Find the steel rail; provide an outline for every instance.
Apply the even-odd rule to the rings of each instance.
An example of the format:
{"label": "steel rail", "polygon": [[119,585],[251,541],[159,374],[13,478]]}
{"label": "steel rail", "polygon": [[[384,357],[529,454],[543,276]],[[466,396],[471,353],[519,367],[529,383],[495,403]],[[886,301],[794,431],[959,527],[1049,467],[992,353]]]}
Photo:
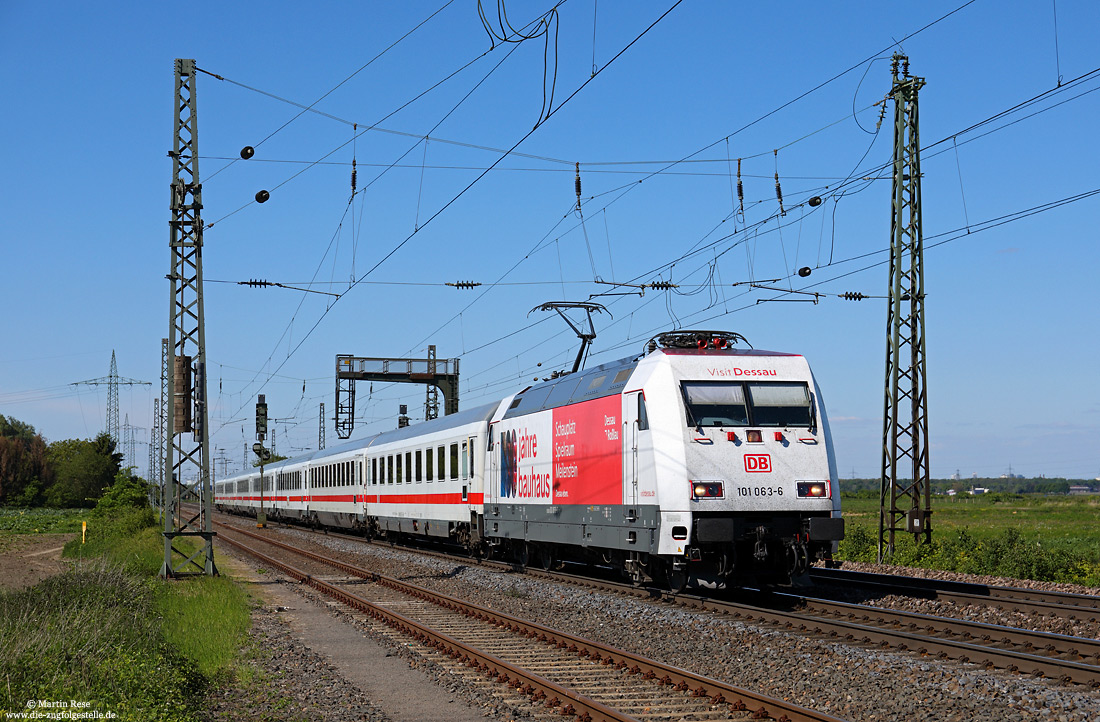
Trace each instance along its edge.
{"label": "steel rail", "polygon": [[1024,611],[1067,618],[1073,620],[1100,621],[1100,596],[1038,591],[1009,587],[862,572],[813,568],[810,573],[811,579],[864,586],[894,594],[968,604],[990,605],[1014,611]]}
{"label": "steel rail", "polygon": [[[392,578],[274,540],[250,531],[215,522],[232,531],[302,556],[360,578],[367,579],[409,595],[467,615],[484,622],[570,652],[578,656],[618,668],[660,684],[690,693],[696,697],[709,697],[714,704],[729,704],[731,711],[752,711],[755,718],[767,718],[793,722],[842,722],[838,718],[702,676],[637,655],[468,602],[403,581]],[[218,535],[218,539],[240,547],[278,568],[287,566],[224,535]],[[306,581],[316,588],[318,583],[338,589],[296,569],[295,578]],[[356,598],[356,603],[374,607],[371,603],[339,589],[340,595]],[[423,626],[402,617],[419,631]],[[399,615],[383,608],[379,608],[384,615]],[[513,668],[507,674],[529,674]],[[774,716],[770,710],[779,710],[779,716]],[[572,693],[571,699],[582,696]],[[633,719],[624,717],[606,719]]]}
{"label": "steel rail", "polygon": [[693,598],[681,594],[676,599],[686,605],[729,614],[735,618],[751,622],[763,621],[781,628],[813,633],[851,643],[859,643],[941,657],[990,668],[998,668],[1056,679],[1066,683],[1074,682],[1092,687],[1100,687],[1100,667],[1082,663],[936,637],[927,636],[899,630],[891,630],[850,622],[772,610],[766,608],[701,597]]}
{"label": "steel rail", "polygon": [[236,540],[221,535],[218,540],[229,544],[294,578],[336,599],[347,606],[367,614],[465,664],[477,668],[498,681],[514,688],[536,702],[542,701],[547,708],[561,708],[562,714],[574,715],[584,722],[638,722],[635,718],[624,715],[582,695],[445,635],[404,616],[380,606],[267,555]]}
{"label": "steel rail", "polygon": [[825,616],[867,621],[876,618],[881,625],[906,626],[911,630],[922,628],[931,634],[939,633],[961,638],[965,641],[975,640],[1024,647],[1026,651],[1043,650],[1051,654],[1067,655],[1074,660],[1100,667],[1100,640],[1024,629],[954,618],[949,618],[906,611],[844,602],[789,593],[769,591],[761,593],[764,605],[770,608],[781,605],[793,610]]}
{"label": "steel rail", "polygon": [[[1064,683],[1076,683],[1100,688],[1100,668],[1091,664],[1045,656],[969,642],[824,618],[810,614],[771,609],[760,605],[743,604],[690,594],[675,594],[657,588],[643,587],[560,572],[550,572],[528,568],[528,573],[591,588],[595,588],[719,612],[749,621],[762,621],[789,630],[808,631],[846,641],[933,655],[966,663],[975,662],[981,666],[1004,669],[1013,672],[1023,671],[1038,676],[1056,679]],[[866,605],[855,605],[864,613],[894,611]],[[1065,647],[1065,653],[1075,657],[1088,657],[1075,647]],[[1081,640],[1081,646],[1090,651],[1092,640],[1065,636],[1065,640]],[[512,564],[500,562],[484,562],[502,568],[514,568]],[[361,538],[337,533],[331,535],[364,542]],[[946,623],[965,621],[938,617]]]}

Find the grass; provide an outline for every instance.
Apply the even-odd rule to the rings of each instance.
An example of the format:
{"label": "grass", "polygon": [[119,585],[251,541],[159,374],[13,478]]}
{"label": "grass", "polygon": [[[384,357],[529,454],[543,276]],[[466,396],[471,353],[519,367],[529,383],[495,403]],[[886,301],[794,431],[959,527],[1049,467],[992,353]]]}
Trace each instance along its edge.
{"label": "grass", "polygon": [[174,652],[161,633],[153,590],[144,580],[102,560],[47,580],[33,588],[0,595],[0,676],[7,682],[0,690],[4,710],[23,710],[26,700],[73,700],[90,702],[96,711],[117,713],[120,719],[188,720],[188,709],[202,690],[204,680],[193,663]]}
{"label": "grass", "polygon": [[0,594],[0,712],[23,710],[27,699],[89,701],[93,710],[116,713],[121,720],[195,720],[201,705],[203,692],[222,676],[231,675],[250,624],[250,602],[245,591],[230,579],[199,577],[167,582],[158,577],[163,559],[163,539],[149,510],[132,510],[94,519],[89,525],[87,544],[80,544],[80,537],[66,545],[65,555],[75,561],[73,571],[51,578],[31,589]]}
{"label": "grass", "polygon": [[157,606],[162,618],[162,628],[169,643],[195,664],[204,676],[211,678],[230,667],[235,660],[239,645],[251,624],[250,603],[245,591],[233,581],[224,577],[204,577],[158,586]]}
{"label": "grass", "polygon": [[[1100,536],[1096,531],[1100,526],[1100,497],[1088,496],[990,494],[971,497],[933,497],[932,506],[933,543],[919,548],[908,534],[896,538],[895,563],[956,571],[1100,586]],[[840,558],[858,561],[874,561],[877,550],[879,507],[877,498],[845,498],[842,502],[846,524],[846,540],[841,543]]]}

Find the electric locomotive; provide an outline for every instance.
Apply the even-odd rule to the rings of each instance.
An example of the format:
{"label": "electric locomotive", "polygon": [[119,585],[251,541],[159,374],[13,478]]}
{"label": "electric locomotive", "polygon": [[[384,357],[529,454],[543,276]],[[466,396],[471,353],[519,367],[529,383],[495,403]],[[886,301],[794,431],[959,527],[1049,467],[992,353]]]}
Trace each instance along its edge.
{"label": "electric locomotive", "polygon": [[[843,531],[835,460],[821,392],[802,355],[734,348],[745,339],[735,333],[679,330],[655,336],[642,354],[548,380],[495,403],[284,462],[276,472],[302,485],[301,494],[282,496],[276,482],[270,513],[295,515],[308,520],[360,528],[370,535],[443,537],[475,553],[550,568],[569,560],[615,567],[637,583],[659,582],[677,590],[688,584],[788,583],[804,574],[814,560],[830,560]],[[217,495],[219,507],[254,508],[254,500]],[[262,486],[260,481],[227,480],[220,489]],[[340,494],[323,493],[335,467]]]}

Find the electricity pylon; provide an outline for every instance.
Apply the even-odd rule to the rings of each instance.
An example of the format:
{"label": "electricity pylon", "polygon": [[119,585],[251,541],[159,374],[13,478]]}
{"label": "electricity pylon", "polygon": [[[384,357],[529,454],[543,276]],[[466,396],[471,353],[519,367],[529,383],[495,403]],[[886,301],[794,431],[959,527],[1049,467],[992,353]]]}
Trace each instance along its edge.
{"label": "electricity pylon", "polygon": [[108,389],[106,424],[106,430],[115,443],[116,450],[121,450],[122,439],[120,435],[118,386],[123,385],[151,385],[151,383],[118,376],[115,351],[112,349],[109,376],[75,382],[70,385],[106,385]]}

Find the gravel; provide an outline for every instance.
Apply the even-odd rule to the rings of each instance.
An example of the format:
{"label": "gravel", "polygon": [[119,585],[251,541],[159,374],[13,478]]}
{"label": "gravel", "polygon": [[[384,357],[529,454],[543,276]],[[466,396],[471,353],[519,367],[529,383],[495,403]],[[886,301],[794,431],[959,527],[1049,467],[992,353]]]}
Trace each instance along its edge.
{"label": "gravel", "polygon": [[[461,563],[417,555],[403,550],[316,535],[298,530],[279,532],[339,552],[365,567],[435,589],[562,630],[654,658],[734,684],[852,720],[958,720],[1083,722],[1100,718],[1100,691],[1005,672],[987,671],[970,664],[925,659],[912,654],[887,652],[753,626],[712,613],[686,610],[668,605],[614,595]],[[883,601],[926,613],[937,613],[938,603],[901,597]],[[1003,624],[1003,614],[986,607],[967,608],[968,618]]]}
{"label": "gravel", "polygon": [[[830,597],[879,607],[920,613],[1065,635],[1095,639],[1100,638],[1100,622],[1049,616],[1034,613],[1012,612],[981,604],[968,605],[949,602],[894,595],[864,599],[838,586],[828,585],[826,589]],[[982,575],[969,575],[952,572],[887,565],[845,562],[844,570],[907,576],[928,579],[954,581],[991,586],[1007,586],[1041,591],[1096,595],[1099,590],[1079,585],[1014,579]]]}
{"label": "gravel", "polygon": [[272,722],[308,721],[357,722],[390,722],[390,718],[355,686],[346,681],[324,657],[297,640],[280,618],[276,608],[261,606],[253,609],[249,642],[243,651],[244,665],[220,686],[219,690],[205,698],[206,707],[200,711],[200,719],[211,721],[234,721],[249,717]]}

